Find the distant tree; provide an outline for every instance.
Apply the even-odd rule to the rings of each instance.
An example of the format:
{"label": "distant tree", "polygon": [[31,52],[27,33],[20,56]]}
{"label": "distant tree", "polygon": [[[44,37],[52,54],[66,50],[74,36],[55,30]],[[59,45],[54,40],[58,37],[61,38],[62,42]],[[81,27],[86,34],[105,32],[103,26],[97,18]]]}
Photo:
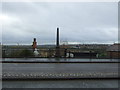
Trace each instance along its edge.
{"label": "distant tree", "polygon": [[33,57],[34,56],[33,52],[27,49],[23,50],[22,50],[20,54],[20,57]]}
{"label": "distant tree", "polygon": [[99,57],[103,58],[107,58],[107,54],[105,53],[101,53],[100,52]]}
{"label": "distant tree", "polygon": [[5,50],[3,50],[2,52],[2,56],[4,59],[6,55],[5,54]]}

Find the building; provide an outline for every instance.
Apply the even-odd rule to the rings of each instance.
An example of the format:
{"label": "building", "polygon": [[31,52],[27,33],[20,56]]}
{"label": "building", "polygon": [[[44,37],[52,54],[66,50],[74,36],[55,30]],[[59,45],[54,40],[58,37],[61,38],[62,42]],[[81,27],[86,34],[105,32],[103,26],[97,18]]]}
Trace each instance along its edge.
{"label": "building", "polygon": [[110,46],[109,47],[107,50],[107,54],[108,58],[119,59],[120,59],[120,43],[116,43]]}
{"label": "building", "polygon": [[97,57],[97,53],[90,51],[85,51],[87,52],[83,51],[85,52],[72,52],[74,57],[77,58],[96,58]]}

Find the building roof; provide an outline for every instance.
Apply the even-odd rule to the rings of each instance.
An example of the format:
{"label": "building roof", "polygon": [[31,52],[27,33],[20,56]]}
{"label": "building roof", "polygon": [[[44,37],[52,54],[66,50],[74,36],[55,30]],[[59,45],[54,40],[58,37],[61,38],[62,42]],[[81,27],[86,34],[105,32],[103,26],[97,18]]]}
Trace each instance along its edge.
{"label": "building roof", "polygon": [[116,43],[108,47],[107,51],[120,51],[120,43]]}

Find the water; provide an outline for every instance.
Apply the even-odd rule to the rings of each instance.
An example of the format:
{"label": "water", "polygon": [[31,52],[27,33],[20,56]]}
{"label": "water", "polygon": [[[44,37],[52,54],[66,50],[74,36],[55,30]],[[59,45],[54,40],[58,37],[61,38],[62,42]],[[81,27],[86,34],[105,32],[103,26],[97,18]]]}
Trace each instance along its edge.
{"label": "water", "polygon": [[0,59],[0,61],[28,61],[26,60],[31,61],[68,61],[72,62],[72,61],[77,62],[81,61],[79,62],[86,61],[112,61],[117,62],[120,60],[118,59],[80,59],[66,58],[67,59],[63,58],[58,59],[52,58],[2,58],[4,59]]}

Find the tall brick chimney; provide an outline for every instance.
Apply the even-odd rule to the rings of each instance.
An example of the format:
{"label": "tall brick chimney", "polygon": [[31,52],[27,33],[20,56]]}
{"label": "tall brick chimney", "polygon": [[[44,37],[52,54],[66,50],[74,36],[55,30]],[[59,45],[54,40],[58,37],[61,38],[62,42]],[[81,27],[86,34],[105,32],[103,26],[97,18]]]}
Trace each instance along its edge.
{"label": "tall brick chimney", "polygon": [[59,28],[57,28],[57,32],[56,45],[56,53],[55,57],[58,57],[59,59],[60,55],[60,51],[59,40]]}

